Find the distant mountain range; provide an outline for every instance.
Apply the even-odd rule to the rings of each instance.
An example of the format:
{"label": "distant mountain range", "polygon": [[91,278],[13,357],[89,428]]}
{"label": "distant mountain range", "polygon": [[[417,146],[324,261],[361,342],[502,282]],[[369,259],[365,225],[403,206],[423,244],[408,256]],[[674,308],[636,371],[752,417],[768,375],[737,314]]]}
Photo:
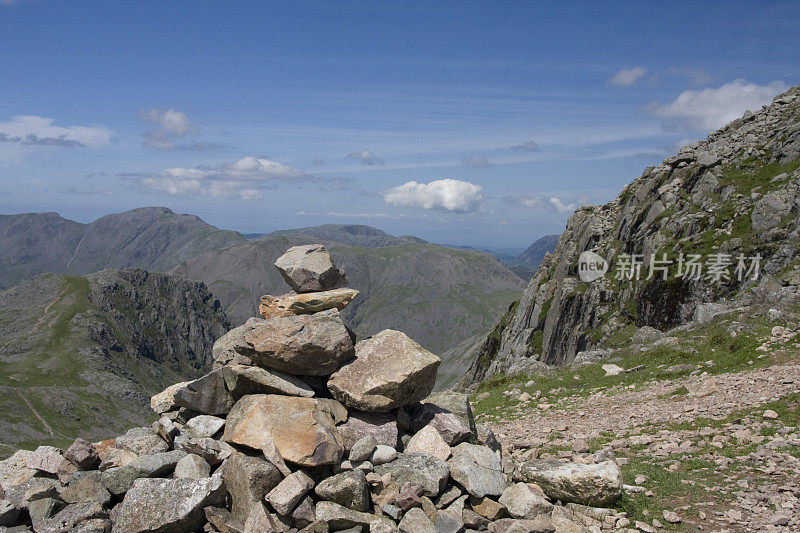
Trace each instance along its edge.
{"label": "distant mountain range", "polygon": [[108,268],[136,267],[154,271],[165,272],[180,263],[207,251],[216,250],[247,242],[242,235],[234,231],[219,230],[193,215],[177,214],[164,207],[148,207],[105,216],[89,224],[83,224],[63,218],[56,213],[35,213],[12,215],[0,215],[0,289],[12,286],[34,275],[45,273],[86,274]]}
{"label": "distant mountain range", "polygon": [[379,230],[365,226],[337,226],[329,225],[270,233],[241,245],[204,253],[176,267],[171,272],[206,283],[217,296],[233,321],[238,323],[257,313],[258,294],[283,294],[289,289],[272,264],[289,246],[321,242],[329,248],[336,262],[348,275],[352,287],[362,292],[343,314],[360,336],[367,336],[387,328],[401,329],[430,350],[441,353],[458,344],[465,338],[491,327],[494,316],[488,311],[501,309],[514,299],[526,283],[490,254],[456,249],[429,243],[413,237],[394,237]]}
{"label": "distant mountain range", "polygon": [[488,253],[436,245],[412,236],[396,237],[375,228],[361,225],[327,225],[244,236],[236,232],[220,230],[191,215],[178,214],[159,206],[109,215],[85,225],[51,213],[0,215],[0,289],[8,288],[43,272],[83,276],[107,268],[138,268],[177,275],[207,284],[234,326],[255,315],[261,294],[281,294],[290,290],[272,264],[289,246],[320,242],[328,246],[340,267],[347,271],[351,284],[362,293],[346,310],[345,317],[360,336],[368,336],[388,327],[403,330],[427,348],[440,354],[491,328],[496,316],[516,298],[526,282]]}

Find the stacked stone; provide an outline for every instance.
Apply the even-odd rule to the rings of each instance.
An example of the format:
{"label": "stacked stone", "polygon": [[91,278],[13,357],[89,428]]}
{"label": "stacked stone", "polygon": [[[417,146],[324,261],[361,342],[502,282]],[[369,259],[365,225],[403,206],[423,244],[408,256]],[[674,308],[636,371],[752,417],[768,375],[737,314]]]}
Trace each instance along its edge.
{"label": "stacked stone", "polygon": [[[120,437],[93,444],[79,438],[66,452],[49,446],[18,452],[0,464],[0,530],[48,532],[74,531],[131,533],[197,531],[245,533],[297,531],[450,532],[487,529],[491,531],[554,531],[554,522],[566,520],[534,482],[566,501],[593,500],[594,504],[606,503],[595,496],[609,490],[609,483],[586,471],[574,491],[562,464],[548,470],[531,464],[515,473],[522,482],[508,486],[498,443],[487,427],[476,428],[466,395],[453,392],[431,394],[440,360],[401,332],[386,330],[357,343],[338,313],[357,295],[322,245],[293,247],[275,264],[295,293],[262,297],[261,315],[228,332],[214,344],[214,370],[199,379],[174,385],[151,398],[151,406],[161,418],[150,427],[133,428]],[[612,478],[610,490],[620,492]]]}

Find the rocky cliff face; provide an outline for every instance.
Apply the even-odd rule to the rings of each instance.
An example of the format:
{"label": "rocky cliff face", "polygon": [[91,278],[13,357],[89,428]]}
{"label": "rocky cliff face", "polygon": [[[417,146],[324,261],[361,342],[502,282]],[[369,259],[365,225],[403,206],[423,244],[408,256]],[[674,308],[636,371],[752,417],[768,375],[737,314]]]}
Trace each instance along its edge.
{"label": "rocky cliff face", "polygon": [[[757,283],[800,284],[798,268],[800,194],[800,88],[794,87],[763,109],[747,114],[655,166],[649,167],[614,200],[603,206],[584,206],[571,216],[554,252],[547,256],[519,300],[515,302],[478,350],[461,385],[469,385],[493,374],[521,372],[546,365],[569,364],[580,351],[601,347],[632,334],[636,327],[671,328],[713,311],[712,302],[724,307],[725,301]],[[593,251],[610,263],[610,271],[598,280],[586,282],[579,279],[578,260],[583,251]],[[759,281],[737,276],[738,256],[742,255],[747,269],[753,265],[752,256],[761,255]],[[698,255],[704,269],[699,280],[684,276],[687,263],[679,264],[680,253],[687,261],[692,253]],[[718,261],[732,261],[724,270],[730,279],[707,278],[715,255]],[[667,253],[667,280],[659,269],[648,280],[650,255],[662,260]],[[634,253],[643,260],[640,279],[629,279],[625,262],[635,261]]]}
{"label": "rocky cliff face", "polygon": [[228,329],[229,323],[217,300],[203,284],[136,269],[106,270],[87,276],[41,275],[0,293],[0,456],[10,449],[31,442],[61,442],[67,434],[93,438],[150,419],[148,398],[167,384],[199,375],[210,367],[212,344]]}

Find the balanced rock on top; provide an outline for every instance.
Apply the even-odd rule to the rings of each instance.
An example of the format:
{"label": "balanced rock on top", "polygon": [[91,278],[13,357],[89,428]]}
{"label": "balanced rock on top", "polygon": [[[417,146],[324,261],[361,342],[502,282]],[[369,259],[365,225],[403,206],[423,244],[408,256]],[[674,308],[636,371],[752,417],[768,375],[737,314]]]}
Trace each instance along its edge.
{"label": "balanced rock on top", "polygon": [[335,267],[327,249],[321,244],[308,245],[291,247],[286,253],[276,260],[275,265],[287,283],[294,290],[299,293],[329,290],[347,286],[348,281],[343,271]]}

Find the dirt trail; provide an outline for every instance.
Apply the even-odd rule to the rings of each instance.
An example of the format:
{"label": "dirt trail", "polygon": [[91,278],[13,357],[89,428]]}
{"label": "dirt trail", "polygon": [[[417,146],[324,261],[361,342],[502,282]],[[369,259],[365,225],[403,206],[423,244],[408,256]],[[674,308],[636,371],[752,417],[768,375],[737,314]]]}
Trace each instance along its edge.
{"label": "dirt trail", "polygon": [[[767,367],[741,373],[700,376],[648,383],[615,395],[610,395],[605,391],[583,398],[571,398],[555,405],[553,410],[541,411],[534,408],[521,419],[491,423],[492,428],[504,444],[522,448],[532,439],[548,440],[551,432],[565,427],[573,438],[597,438],[603,431],[620,435],[635,427],[647,424],[661,424],[685,422],[699,417],[712,418],[723,418],[736,411],[773,401],[790,393],[800,391],[800,364],[795,363]],[[690,393],[664,397],[684,385]]]}

